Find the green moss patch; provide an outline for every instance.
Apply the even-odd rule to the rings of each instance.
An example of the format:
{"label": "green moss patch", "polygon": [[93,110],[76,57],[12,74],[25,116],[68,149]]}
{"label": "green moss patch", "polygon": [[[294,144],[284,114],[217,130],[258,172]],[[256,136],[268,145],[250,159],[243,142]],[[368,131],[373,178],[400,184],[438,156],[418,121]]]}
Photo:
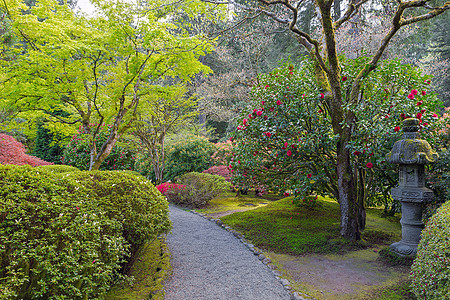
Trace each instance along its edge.
{"label": "green moss patch", "polygon": [[137,257],[131,267],[128,276],[135,278],[131,285],[124,283],[113,287],[106,297],[106,299],[115,300],[125,299],[130,300],[153,299],[161,300],[164,299],[164,295],[163,282],[170,272],[171,271],[170,262],[170,257],[168,249],[164,239],[155,239],[154,241],[146,244],[138,251]]}

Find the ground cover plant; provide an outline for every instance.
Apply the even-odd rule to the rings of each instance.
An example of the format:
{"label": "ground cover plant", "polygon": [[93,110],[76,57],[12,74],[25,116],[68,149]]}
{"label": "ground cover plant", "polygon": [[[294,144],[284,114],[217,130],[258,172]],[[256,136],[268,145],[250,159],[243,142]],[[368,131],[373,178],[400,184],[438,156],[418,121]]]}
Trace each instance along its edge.
{"label": "ground cover plant", "polygon": [[34,168],[27,166],[0,166],[0,264],[0,299],[89,299],[102,298],[114,282],[126,276],[122,273],[142,245],[170,228],[167,202],[146,178],[122,172],[70,172],[62,173],[45,171],[45,168]]}

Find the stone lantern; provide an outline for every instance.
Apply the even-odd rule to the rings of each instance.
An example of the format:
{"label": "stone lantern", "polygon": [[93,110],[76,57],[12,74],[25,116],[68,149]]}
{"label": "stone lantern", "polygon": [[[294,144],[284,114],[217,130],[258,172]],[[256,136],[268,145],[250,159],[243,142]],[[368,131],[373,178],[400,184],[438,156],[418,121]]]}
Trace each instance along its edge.
{"label": "stone lantern", "polygon": [[434,195],[432,191],[425,187],[424,172],[424,168],[425,164],[436,162],[438,157],[437,153],[433,151],[427,141],[419,139],[420,135],[418,131],[419,127],[419,120],[414,118],[408,118],[403,121],[403,138],[395,143],[392,150],[387,156],[387,161],[395,164],[399,164],[399,185],[391,190],[392,198],[401,202],[401,207],[402,217],[400,221],[402,228],[402,240],[390,245],[391,250],[401,256],[412,256],[416,255],[421,232],[424,226],[422,219],[422,210],[423,204],[432,200]]}

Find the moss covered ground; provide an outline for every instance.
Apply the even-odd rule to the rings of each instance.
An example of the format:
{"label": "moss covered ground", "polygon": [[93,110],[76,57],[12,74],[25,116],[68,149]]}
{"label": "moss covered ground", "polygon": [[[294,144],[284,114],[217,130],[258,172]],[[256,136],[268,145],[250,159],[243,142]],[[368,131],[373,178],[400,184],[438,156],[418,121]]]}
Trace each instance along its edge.
{"label": "moss covered ground", "polygon": [[131,284],[127,283],[123,283],[113,287],[105,298],[111,300],[140,300],[144,299],[163,300],[165,295],[164,294],[163,283],[166,278],[171,272],[170,259],[170,255],[164,239],[160,238],[146,244],[139,251],[136,259],[129,270],[128,275],[134,278]]}
{"label": "moss covered ground", "polygon": [[244,203],[256,202],[257,206],[221,217],[223,222],[244,234],[246,238],[265,252],[285,278],[290,279],[295,290],[308,294],[317,299],[414,299],[409,292],[408,285],[409,267],[387,265],[379,256],[379,251],[392,243],[401,239],[401,226],[399,222],[400,216],[386,218],[382,216],[382,210],[374,208],[367,209],[367,225],[362,234],[363,241],[351,243],[339,237],[339,206],[337,202],[325,197],[319,197],[318,206],[313,209],[305,207],[297,207],[292,204],[292,196],[276,201],[268,201],[263,205],[252,197],[243,196],[239,199],[232,199],[234,195],[225,195],[212,201],[212,206],[202,211],[211,215],[217,212],[235,211]]}

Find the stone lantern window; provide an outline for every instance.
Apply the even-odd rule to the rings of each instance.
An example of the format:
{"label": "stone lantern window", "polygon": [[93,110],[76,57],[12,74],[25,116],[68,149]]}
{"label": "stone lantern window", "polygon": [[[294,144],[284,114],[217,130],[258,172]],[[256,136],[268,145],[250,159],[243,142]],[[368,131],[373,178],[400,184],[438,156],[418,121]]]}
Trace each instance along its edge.
{"label": "stone lantern window", "polygon": [[424,172],[424,168],[425,164],[436,162],[438,157],[437,153],[432,150],[428,142],[420,139],[419,128],[419,120],[414,118],[408,118],[403,121],[403,138],[395,143],[392,150],[387,156],[387,161],[391,163],[399,165],[399,185],[391,190],[392,198],[401,202],[401,209],[402,217],[400,221],[402,228],[402,240],[389,246],[393,252],[401,256],[415,256],[417,252],[417,247],[420,240],[420,235],[424,225],[422,221],[422,212],[423,204],[431,201],[434,195],[432,191],[425,187]]}

